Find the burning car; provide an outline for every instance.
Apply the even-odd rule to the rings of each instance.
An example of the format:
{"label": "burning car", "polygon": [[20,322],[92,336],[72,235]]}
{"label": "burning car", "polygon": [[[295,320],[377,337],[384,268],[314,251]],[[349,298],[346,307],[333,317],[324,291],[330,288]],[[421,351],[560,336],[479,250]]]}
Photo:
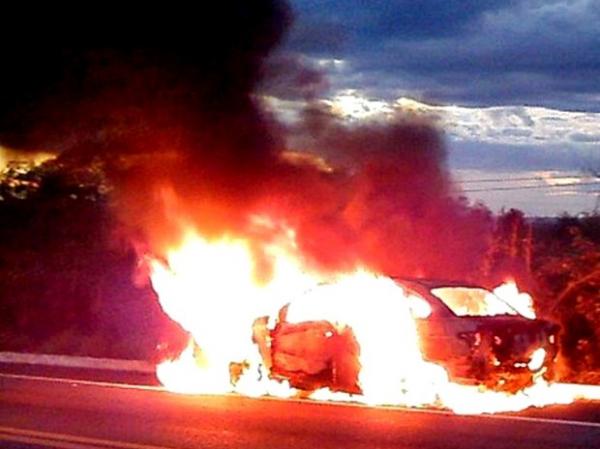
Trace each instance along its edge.
{"label": "burning car", "polygon": [[[418,333],[420,349],[424,360],[443,366],[451,380],[460,383],[484,385],[489,388],[513,392],[531,385],[538,376],[550,377],[557,352],[557,335],[559,328],[556,324],[535,318],[529,295],[519,293],[514,284],[506,284],[492,291],[478,286],[461,283],[416,279],[393,279],[403,289]],[[272,379],[286,380],[294,387],[307,391],[326,387],[334,391],[360,393],[360,349],[354,330],[348,326],[325,320],[288,320],[288,304],[280,310],[276,321],[264,316],[256,320],[253,327],[254,339]],[[399,342],[389,341],[391,347]]]}

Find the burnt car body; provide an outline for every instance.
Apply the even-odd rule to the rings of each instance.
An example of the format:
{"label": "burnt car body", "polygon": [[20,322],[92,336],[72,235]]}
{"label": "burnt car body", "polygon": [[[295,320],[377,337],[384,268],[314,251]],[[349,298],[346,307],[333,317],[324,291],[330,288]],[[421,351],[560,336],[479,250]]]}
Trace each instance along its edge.
{"label": "burnt car body", "polygon": [[[514,391],[532,384],[536,376],[552,377],[552,368],[557,352],[556,344],[559,327],[555,324],[544,320],[527,318],[492,293],[480,287],[462,283],[415,279],[393,279],[412,297],[425,302],[426,314],[415,310],[413,316],[420,339],[421,351],[425,360],[439,364],[446,369],[451,380],[461,383],[478,384],[499,390]],[[359,355],[360,349],[351,329],[347,327],[340,328],[324,320],[292,323],[286,321],[286,306],[280,312],[275,326],[268,329],[266,317],[256,320],[254,328],[254,338],[272,378],[286,380],[293,386],[302,390],[313,390],[324,387],[337,391],[360,393],[358,374],[360,370]],[[484,313],[466,313],[470,310],[457,310],[451,299],[458,297],[463,301],[470,301],[477,312],[477,302],[484,296],[489,301],[498,301],[499,310],[493,316]]]}
{"label": "burnt car body", "polygon": [[[526,318],[501,299],[482,287],[454,282],[423,280],[402,280],[398,282],[409,291],[415,293],[427,301],[431,308],[431,314],[425,318],[416,318],[417,329],[421,338],[421,349],[425,359],[439,364],[445,367],[451,379],[463,383],[476,383],[483,384],[491,388],[514,391],[532,384],[535,376],[544,373],[548,379],[554,374],[552,369],[557,353],[557,337],[559,326],[546,320]],[[452,306],[450,299],[442,295],[444,291],[461,293],[474,292],[490,295],[505,305],[504,313],[489,315],[482,313],[457,313],[457,308]],[[533,352],[543,348],[543,357],[539,360],[532,360]]]}

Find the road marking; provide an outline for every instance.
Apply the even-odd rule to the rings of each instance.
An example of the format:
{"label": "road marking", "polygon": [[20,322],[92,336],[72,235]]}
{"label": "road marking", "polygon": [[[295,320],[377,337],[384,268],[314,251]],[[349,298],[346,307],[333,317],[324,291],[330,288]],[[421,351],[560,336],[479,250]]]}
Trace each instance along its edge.
{"label": "road marking", "polygon": [[547,424],[560,425],[575,426],[595,428],[600,428],[600,423],[581,421],[559,419],[547,418],[543,418],[522,416],[518,416],[504,415],[499,414],[497,415],[468,415],[471,416],[484,417],[492,419],[505,420],[509,420],[531,422]]}
{"label": "road marking", "polygon": [[95,438],[78,436],[66,434],[47,432],[7,427],[0,426],[0,440],[6,440],[31,444],[40,444],[45,446],[58,447],[66,449],[101,448],[130,449],[174,449],[168,447],[101,439]]}
{"label": "road marking", "polygon": [[[480,418],[508,420],[531,422],[545,424],[552,424],[600,428],[600,423],[584,421],[568,420],[557,418],[544,418],[498,414],[458,414],[448,410],[428,408],[415,408],[400,406],[379,406],[375,407],[360,403],[346,402],[326,402],[309,399],[292,399],[291,402],[305,403],[309,403],[317,405],[329,405],[346,406],[369,409],[373,408],[398,411],[407,412],[429,414],[443,415],[456,418]],[[281,398],[264,397],[263,399],[279,400]]]}
{"label": "road marking", "polygon": [[[459,418],[481,418],[530,422],[546,424],[554,424],[585,427],[600,428],[600,423],[584,421],[568,420],[557,418],[543,418],[523,416],[498,414],[489,414],[485,413],[479,414],[459,414],[455,413],[450,410],[446,410],[427,408],[415,408],[399,406],[385,406],[377,408],[418,413],[442,415]],[[358,403],[334,403],[340,405],[353,406],[363,408],[373,408],[367,405]],[[320,404],[324,404],[323,402],[310,400],[311,403]],[[331,401],[326,404],[334,404]],[[298,400],[299,403],[305,400]]]}
{"label": "road marking", "polygon": [[154,373],[155,369],[155,365],[147,361],[100,358],[85,356],[78,356],[56,355],[13,352],[0,352],[0,363],[7,364],[18,364],[37,365],[70,368],[97,369],[113,371],[147,373]]}
{"label": "road marking", "polygon": [[16,435],[7,435],[0,432],[0,441],[10,442],[17,443],[23,443],[29,445],[33,445],[46,447],[50,447],[60,449],[90,449],[90,446],[84,446],[80,444],[70,443],[66,442],[62,442],[55,440],[44,440],[37,438],[28,437]]}
{"label": "road marking", "polygon": [[75,385],[80,385],[95,386],[112,388],[130,389],[148,391],[161,391],[166,392],[167,390],[162,386],[139,385],[123,383],[115,383],[99,381],[81,380],[77,379],[49,377],[14,374],[10,374],[0,373],[0,378],[16,379],[23,380],[29,380],[60,383]]}
{"label": "road marking", "polygon": [[558,425],[600,428],[600,423],[584,421],[568,420],[557,418],[544,418],[498,414],[457,414],[449,410],[444,410],[428,408],[415,408],[400,406],[382,406],[376,407],[356,402],[343,402],[321,401],[312,399],[282,398],[270,396],[254,397],[248,397],[235,393],[194,395],[170,392],[162,386],[153,386],[81,380],[64,378],[51,378],[39,376],[0,373],[0,378],[9,378],[69,384],[135,390],[162,392],[191,397],[196,396],[223,396],[236,397],[254,400],[260,400],[286,402],[291,402],[324,406],[356,407],[366,409],[380,409],[402,411],[416,413],[432,414],[466,418],[472,417],[503,420],[508,420],[547,424],[554,424]]}

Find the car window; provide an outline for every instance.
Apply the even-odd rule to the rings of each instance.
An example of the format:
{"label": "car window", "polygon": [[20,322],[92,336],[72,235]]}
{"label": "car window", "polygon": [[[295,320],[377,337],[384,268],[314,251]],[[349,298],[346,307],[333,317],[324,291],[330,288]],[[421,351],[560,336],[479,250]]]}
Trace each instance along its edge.
{"label": "car window", "polygon": [[443,301],[446,306],[452,310],[452,312],[458,316],[489,316],[506,314],[511,315],[518,315],[518,312],[508,304],[492,293],[482,288],[456,287],[443,287],[431,289],[431,293]]}

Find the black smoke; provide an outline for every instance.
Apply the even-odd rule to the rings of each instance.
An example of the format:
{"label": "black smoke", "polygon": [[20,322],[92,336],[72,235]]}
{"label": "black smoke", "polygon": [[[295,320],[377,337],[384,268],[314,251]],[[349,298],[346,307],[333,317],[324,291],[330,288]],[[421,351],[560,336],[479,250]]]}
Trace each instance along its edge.
{"label": "black smoke", "polygon": [[[54,45],[6,48],[5,61],[11,70],[3,71],[0,89],[0,144],[11,147],[59,151],[61,163],[77,167],[101,160],[115,187],[111,200],[119,219],[156,254],[180,238],[182,220],[208,237],[252,234],[249,217],[263,214],[296,230],[299,248],[307,263],[323,269],[340,270],[363,266],[391,274],[461,276],[477,267],[485,247],[488,222],[484,212],[472,210],[460,200],[446,168],[446,152],[442,134],[426,122],[401,115],[386,123],[349,126],[340,122],[331,111],[319,104],[318,93],[327,85],[318,73],[305,67],[300,60],[280,54],[266,63],[271,52],[284,37],[292,18],[288,5],[279,1],[229,1],[197,12],[185,9],[148,11],[136,20],[116,15],[115,25],[91,30],[85,36],[104,30],[113,37],[126,36],[118,47],[87,46],[77,48]],[[305,99],[308,105],[295,126],[283,126],[261,107],[258,86],[283,98]],[[311,163],[292,161],[284,156],[291,150],[317,155],[329,161],[332,169],[324,172]],[[251,235],[259,241],[270,237]],[[139,42],[155,43],[146,47]]]}

